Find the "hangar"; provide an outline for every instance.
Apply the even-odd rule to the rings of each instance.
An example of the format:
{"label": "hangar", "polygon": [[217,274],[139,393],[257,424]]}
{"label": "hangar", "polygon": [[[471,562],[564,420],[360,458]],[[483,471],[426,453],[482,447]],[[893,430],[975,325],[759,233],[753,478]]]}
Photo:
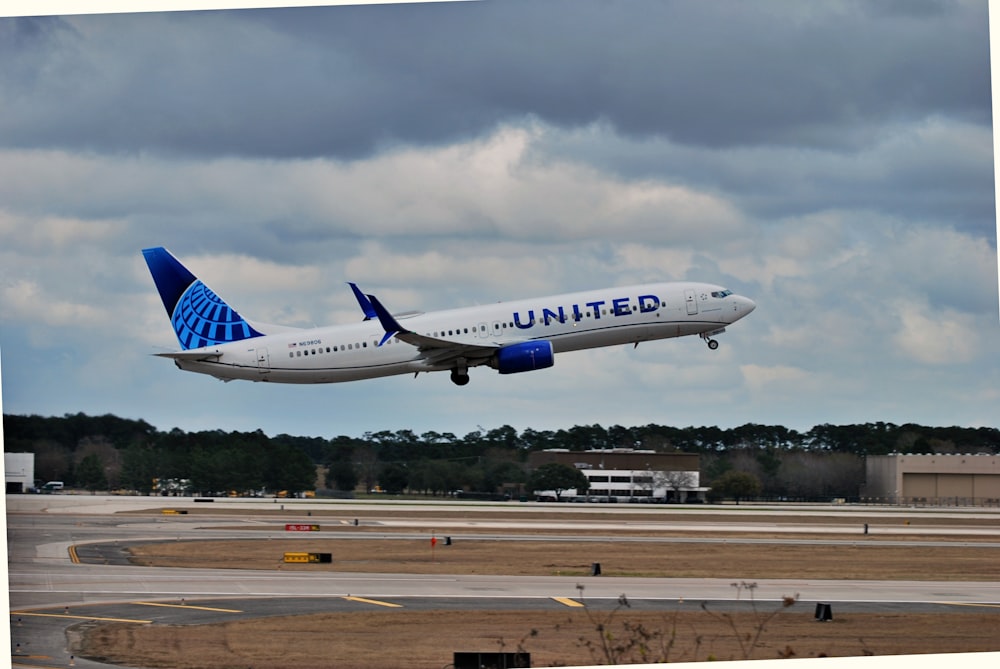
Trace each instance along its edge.
{"label": "hangar", "polygon": [[5,493],[25,493],[33,490],[35,485],[34,476],[34,453],[4,453]]}
{"label": "hangar", "polygon": [[862,501],[877,503],[916,504],[959,506],[1000,506],[1000,456],[992,454],[892,454],[880,456],[867,456],[866,461],[866,482],[862,489]]}

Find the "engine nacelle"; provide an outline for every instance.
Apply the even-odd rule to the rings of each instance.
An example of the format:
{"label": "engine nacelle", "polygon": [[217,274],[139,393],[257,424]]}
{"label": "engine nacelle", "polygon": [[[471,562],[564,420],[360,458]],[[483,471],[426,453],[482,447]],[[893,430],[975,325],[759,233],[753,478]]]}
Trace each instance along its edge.
{"label": "engine nacelle", "polygon": [[501,348],[494,357],[492,366],[502,374],[518,373],[551,367],[554,365],[554,354],[551,342],[544,340],[539,340],[514,344]]}

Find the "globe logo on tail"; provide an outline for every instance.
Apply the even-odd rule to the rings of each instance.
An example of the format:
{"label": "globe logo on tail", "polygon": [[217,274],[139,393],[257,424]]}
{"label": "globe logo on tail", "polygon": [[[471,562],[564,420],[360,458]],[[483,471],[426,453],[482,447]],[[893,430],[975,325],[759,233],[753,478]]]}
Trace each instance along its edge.
{"label": "globe logo on tail", "polygon": [[188,349],[221,344],[261,336],[234,310],[205,285],[199,279],[191,284],[178,301],[171,319],[174,329],[183,348]]}

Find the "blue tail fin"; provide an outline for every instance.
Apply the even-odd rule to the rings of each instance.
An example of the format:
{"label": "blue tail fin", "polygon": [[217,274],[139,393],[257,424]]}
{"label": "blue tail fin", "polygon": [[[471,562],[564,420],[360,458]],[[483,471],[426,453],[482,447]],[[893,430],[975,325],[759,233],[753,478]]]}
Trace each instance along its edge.
{"label": "blue tail fin", "polygon": [[186,350],[242,340],[262,335],[189,271],[163,247],[156,247],[141,250],[182,348]]}

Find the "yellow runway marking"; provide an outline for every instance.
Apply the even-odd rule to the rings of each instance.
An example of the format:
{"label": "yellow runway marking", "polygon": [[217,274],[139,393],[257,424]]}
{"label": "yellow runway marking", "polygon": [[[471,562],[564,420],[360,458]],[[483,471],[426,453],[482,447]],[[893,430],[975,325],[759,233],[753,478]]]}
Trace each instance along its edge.
{"label": "yellow runway marking", "polygon": [[11,611],[10,615],[45,617],[85,620],[91,620],[113,622],[119,622],[143,624],[151,624],[153,621],[145,620],[140,620],[94,616],[44,613],[16,611]]}
{"label": "yellow runway marking", "polygon": [[197,610],[221,612],[234,613],[242,613],[242,610],[237,610],[221,608],[216,608],[193,605],[147,602],[137,601],[130,604],[148,606],[172,608],[192,609]]}
{"label": "yellow runway marking", "polygon": [[570,598],[560,597],[553,597],[552,599],[557,602],[562,604],[568,607],[585,607],[585,605],[575,600]]}
{"label": "yellow runway marking", "polygon": [[347,601],[351,601],[363,603],[367,603],[392,608],[402,608],[403,606],[399,604],[351,596],[347,596],[342,598]]}
{"label": "yellow runway marking", "polygon": [[76,550],[76,546],[70,546],[68,550],[70,557],[72,563],[76,564],[80,564],[80,560],[77,554]]}

